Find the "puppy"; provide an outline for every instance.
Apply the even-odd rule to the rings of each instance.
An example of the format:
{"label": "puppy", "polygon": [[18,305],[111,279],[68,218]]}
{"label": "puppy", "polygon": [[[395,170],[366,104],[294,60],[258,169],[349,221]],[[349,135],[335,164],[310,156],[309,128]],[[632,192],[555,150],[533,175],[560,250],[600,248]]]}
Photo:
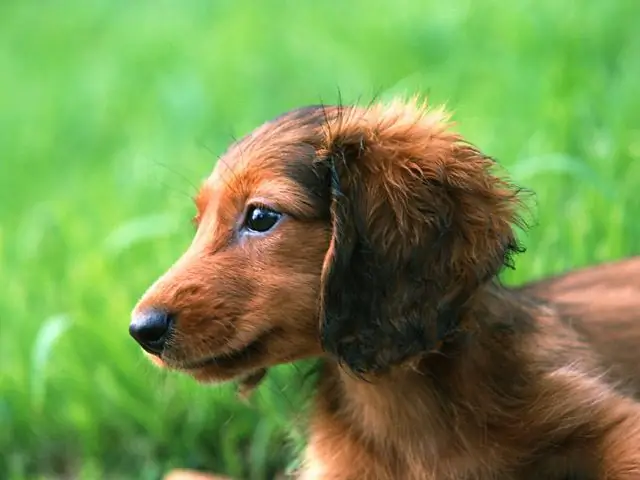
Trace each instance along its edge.
{"label": "puppy", "polygon": [[248,378],[253,385],[270,366],[317,356],[322,366],[305,458],[298,478],[309,480],[427,480],[640,479],[640,320],[640,258],[515,289],[503,287],[496,276],[521,250],[514,232],[521,208],[520,190],[494,172],[494,162],[452,130],[446,115],[414,101],[368,106],[314,106],[291,111],[265,124],[229,148],[197,194],[196,234],[185,254],[150,287],[134,309],[129,331],[157,365],[185,373],[204,383]]}

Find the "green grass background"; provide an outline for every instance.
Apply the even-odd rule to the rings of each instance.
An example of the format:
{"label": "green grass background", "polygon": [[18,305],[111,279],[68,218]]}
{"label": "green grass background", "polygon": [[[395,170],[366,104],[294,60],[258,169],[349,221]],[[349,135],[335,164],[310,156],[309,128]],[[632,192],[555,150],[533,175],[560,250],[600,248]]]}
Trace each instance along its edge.
{"label": "green grass background", "polygon": [[139,294],[181,253],[190,240],[191,196],[233,136],[240,136],[281,111],[307,103],[367,101],[374,96],[421,93],[453,110],[461,132],[487,153],[497,158],[520,184],[537,192],[534,225],[523,239],[528,248],[507,280],[520,282],[574,267],[640,253],[640,3],[636,0],[554,0],[340,1],[72,0],[62,1],[2,0],[0,12],[0,478],[156,479],[169,468],[187,465],[262,480],[293,459],[304,424],[295,413],[306,396],[299,383],[300,368],[277,368],[249,405],[237,402],[232,386],[204,387],[189,379],[156,371],[127,335],[128,315]]}

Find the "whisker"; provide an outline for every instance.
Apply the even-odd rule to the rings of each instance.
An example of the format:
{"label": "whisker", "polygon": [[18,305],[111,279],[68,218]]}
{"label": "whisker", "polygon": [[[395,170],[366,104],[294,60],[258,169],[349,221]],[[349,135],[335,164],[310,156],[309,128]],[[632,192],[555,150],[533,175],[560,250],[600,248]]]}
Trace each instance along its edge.
{"label": "whisker", "polygon": [[199,190],[198,189],[197,185],[196,185],[185,175],[177,170],[173,168],[169,165],[158,161],[153,161],[155,164],[166,169],[168,171],[174,174],[179,177],[187,183],[188,183],[191,188],[195,191]]}

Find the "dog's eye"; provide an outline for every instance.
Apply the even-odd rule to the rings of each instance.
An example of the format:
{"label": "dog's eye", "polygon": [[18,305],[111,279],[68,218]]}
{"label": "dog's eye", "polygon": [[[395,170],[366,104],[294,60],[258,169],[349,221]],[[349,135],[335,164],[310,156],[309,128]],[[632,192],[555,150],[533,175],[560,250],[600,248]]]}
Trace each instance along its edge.
{"label": "dog's eye", "polygon": [[282,215],[282,214],[266,207],[260,206],[253,206],[248,209],[245,221],[245,227],[252,231],[261,233],[269,230],[274,227]]}

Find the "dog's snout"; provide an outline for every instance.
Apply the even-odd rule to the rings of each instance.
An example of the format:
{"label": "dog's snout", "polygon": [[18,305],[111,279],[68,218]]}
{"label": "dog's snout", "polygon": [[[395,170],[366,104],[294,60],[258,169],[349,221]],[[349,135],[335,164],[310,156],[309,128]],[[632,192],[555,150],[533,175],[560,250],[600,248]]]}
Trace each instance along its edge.
{"label": "dog's snout", "polygon": [[129,333],[147,352],[154,354],[161,354],[173,324],[173,317],[166,310],[153,308],[143,311],[134,315],[129,327]]}

